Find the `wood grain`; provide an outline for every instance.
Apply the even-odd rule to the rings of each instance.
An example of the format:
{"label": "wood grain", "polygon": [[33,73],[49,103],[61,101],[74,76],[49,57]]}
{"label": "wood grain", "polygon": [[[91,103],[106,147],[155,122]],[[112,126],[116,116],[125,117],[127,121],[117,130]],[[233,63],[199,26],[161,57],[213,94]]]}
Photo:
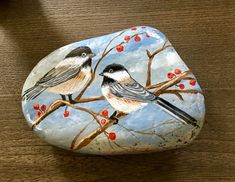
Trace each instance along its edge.
{"label": "wood grain", "polygon": [[[220,1],[216,0],[206,1],[179,1],[175,0],[169,1],[138,0],[134,1],[119,0],[115,1],[101,0],[97,1],[85,0],[68,0],[64,1],[56,0],[33,1],[29,0],[13,1],[0,1],[0,109],[1,113],[0,122],[0,181],[145,181],[235,181],[235,70],[235,49],[235,1]],[[32,133],[26,123],[21,110],[20,96],[23,83],[30,71],[39,60],[55,49],[72,42],[113,32],[136,25],[147,25],[156,27],[165,33],[171,42],[190,68],[194,71],[205,93],[207,110],[206,122],[199,136],[191,145],[184,148],[158,153],[127,156],[82,156],[66,151],[55,148],[44,142]]]}

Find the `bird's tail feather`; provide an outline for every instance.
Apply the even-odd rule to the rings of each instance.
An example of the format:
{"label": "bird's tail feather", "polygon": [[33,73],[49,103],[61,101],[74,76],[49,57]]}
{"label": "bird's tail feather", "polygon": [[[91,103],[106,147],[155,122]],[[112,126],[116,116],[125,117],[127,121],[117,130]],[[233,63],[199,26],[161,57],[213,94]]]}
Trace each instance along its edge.
{"label": "bird's tail feather", "polygon": [[173,105],[167,101],[162,98],[158,97],[157,97],[156,101],[158,105],[159,105],[165,109],[166,109],[168,113],[172,115],[174,117],[178,117],[176,118],[182,120],[188,124],[190,124],[194,126],[197,126],[198,128],[197,121],[197,120],[188,114],[177,107]]}
{"label": "bird's tail feather", "polygon": [[44,91],[47,89],[45,88],[44,87],[35,85],[36,86],[34,86],[30,88],[25,91],[24,90],[23,96],[23,100],[28,101],[32,100],[36,98],[38,96]]}

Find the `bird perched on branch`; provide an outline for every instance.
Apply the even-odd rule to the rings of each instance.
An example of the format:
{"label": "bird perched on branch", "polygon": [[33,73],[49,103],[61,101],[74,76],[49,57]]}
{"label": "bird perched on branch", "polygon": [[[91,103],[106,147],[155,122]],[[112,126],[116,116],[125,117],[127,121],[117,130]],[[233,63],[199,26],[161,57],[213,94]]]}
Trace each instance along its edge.
{"label": "bird perched on branch", "polygon": [[95,55],[88,46],[81,46],[71,51],[64,59],[41,78],[38,80],[34,86],[24,91],[23,96],[23,100],[29,101],[34,99],[39,96],[42,92],[47,91],[53,93],[60,94],[63,100],[66,100],[67,95],[71,104],[76,102],[72,99],[72,94],[76,92],[80,92],[86,85],[90,81],[92,74],[92,70],[91,66],[92,62],[92,59]]}
{"label": "bird perched on branch", "polygon": [[[193,126],[197,126],[197,120],[188,114],[177,107],[173,105],[164,99],[152,93],[147,90],[135,80],[131,76],[126,68],[119,64],[111,64],[106,67],[100,75],[103,76],[103,80],[101,88],[103,94],[106,99],[116,111],[119,111],[127,114],[142,108],[151,102],[155,103],[160,106],[168,113],[177,119]],[[115,118],[115,114],[111,115]]]}

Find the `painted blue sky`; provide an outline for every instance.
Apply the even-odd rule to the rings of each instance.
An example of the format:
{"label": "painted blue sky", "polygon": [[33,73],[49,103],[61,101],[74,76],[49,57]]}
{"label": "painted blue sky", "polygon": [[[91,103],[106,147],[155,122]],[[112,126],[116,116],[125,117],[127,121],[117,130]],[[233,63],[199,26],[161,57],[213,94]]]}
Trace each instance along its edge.
{"label": "painted blue sky", "polygon": [[[117,125],[110,127],[107,131],[117,133],[117,138],[116,142],[124,148],[110,147],[107,138],[102,134],[87,146],[83,148],[80,152],[101,154],[99,153],[122,153],[129,150],[133,150],[133,145],[135,145],[135,150],[140,151],[147,147],[150,149],[161,149],[162,139],[154,135],[156,133],[163,135],[167,138],[168,142],[165,146],[171,146],[175,145],[175,141],[179,138],[187,140],[191,132],[192,128],[184,125],[179,121],[177,121],[155,104],[149,104],[144,108],[129,115],[118,123],[122,126]],[[133,78],[143,85],[146,83],[146,77],[148,58],[145,51],[148,50],[152,53],[163,45],[166,39],[165,35],[153,28],[149,27],[144,28],[138,27],[134,31],[129,29],[122,35],[116,39],[109,47],[112,47],[122,42],[125,36],[143,32],[151,36],[146,38],[146,34],[140,35],[141,41],[136,43],[133,39],[124,45],[124,51],[120,53],[115,49],[107,56],[103,59],[98,68],[97,73],[100,73],[107,64],[118,63],[124,65],[129,71]],[[63,148],[68,148],[74,136],[88,123],[92,120],[91,116],[86,113],[69,108],[70,117],[66,118],[63,117],[64,108],[61,108],[43,120],[36,128],[36,133],[50,143]],[[43,59],[38,63],[30,74],[25,83],[23,90],[27,89],[34,85],[37,80],[61,61],[73,49],[80,46],[89,46],[97,55],[93,60],[93,67],[101,55],[102,52],[110,40],[121,32],[73,43],[58,49]],[[177,68],[185,72],[188,68],[173,48],[168,48],[155,56],[152,68],[152,82],[156,83],[168,80],[167,73],[172,71]],[[199,120],[201,125],[204,118],[205,111],[204,104],[204,97],[199,94],[184,94],[185,101],[183,102],[173,95],[166,94],[161,96],[174,104],[187,112]],[[33,103],[45,104],[48,106],[55,100],[60,98],[60,96],[45,92],[34,100],[26,103],[22,103],[24,113],[26,118],[29,123],[35,119],[35,111],[33,108]],[[103,109],[107,109],[111,113],[114,111],[107,101],[97,101],[80,105],[98,112]],[[84,97],[101,95],[100,85],[102,81],[101,77],[97,75],[95,80],[84,95]],[[133,135],[124,128],[136,130],[142,130],[150,128],[153,135],[147,135],[135,134],[139,137],[133,137]],[[82,136],[87,134],[98,126],[96,122],[92,122]],[[187,81],[181,81],[186,85],[185,89],[191,88]],[[194,89],[200,90],[200,86],[197,84]],[[172,89],[178,89],[175,85]],[[171,124],[167,124],[170,120]]]}

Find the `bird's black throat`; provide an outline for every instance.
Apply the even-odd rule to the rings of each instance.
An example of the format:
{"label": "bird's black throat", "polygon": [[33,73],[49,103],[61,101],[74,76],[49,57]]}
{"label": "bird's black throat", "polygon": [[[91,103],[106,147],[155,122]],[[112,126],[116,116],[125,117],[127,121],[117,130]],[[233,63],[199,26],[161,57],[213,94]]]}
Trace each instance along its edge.
{"label": "bird's black throat", "polygon": [[92,59],[90,57],[87,61],[82,64],[82,68],[83,66],[84,68],[89,66],[90,67],[91,67],[92,61]]}
{"label": "bird's black throat", "polygon": [[117,82],[115,80],[105,76],[103,78],[102,86],[111,84],[112,83]]}

